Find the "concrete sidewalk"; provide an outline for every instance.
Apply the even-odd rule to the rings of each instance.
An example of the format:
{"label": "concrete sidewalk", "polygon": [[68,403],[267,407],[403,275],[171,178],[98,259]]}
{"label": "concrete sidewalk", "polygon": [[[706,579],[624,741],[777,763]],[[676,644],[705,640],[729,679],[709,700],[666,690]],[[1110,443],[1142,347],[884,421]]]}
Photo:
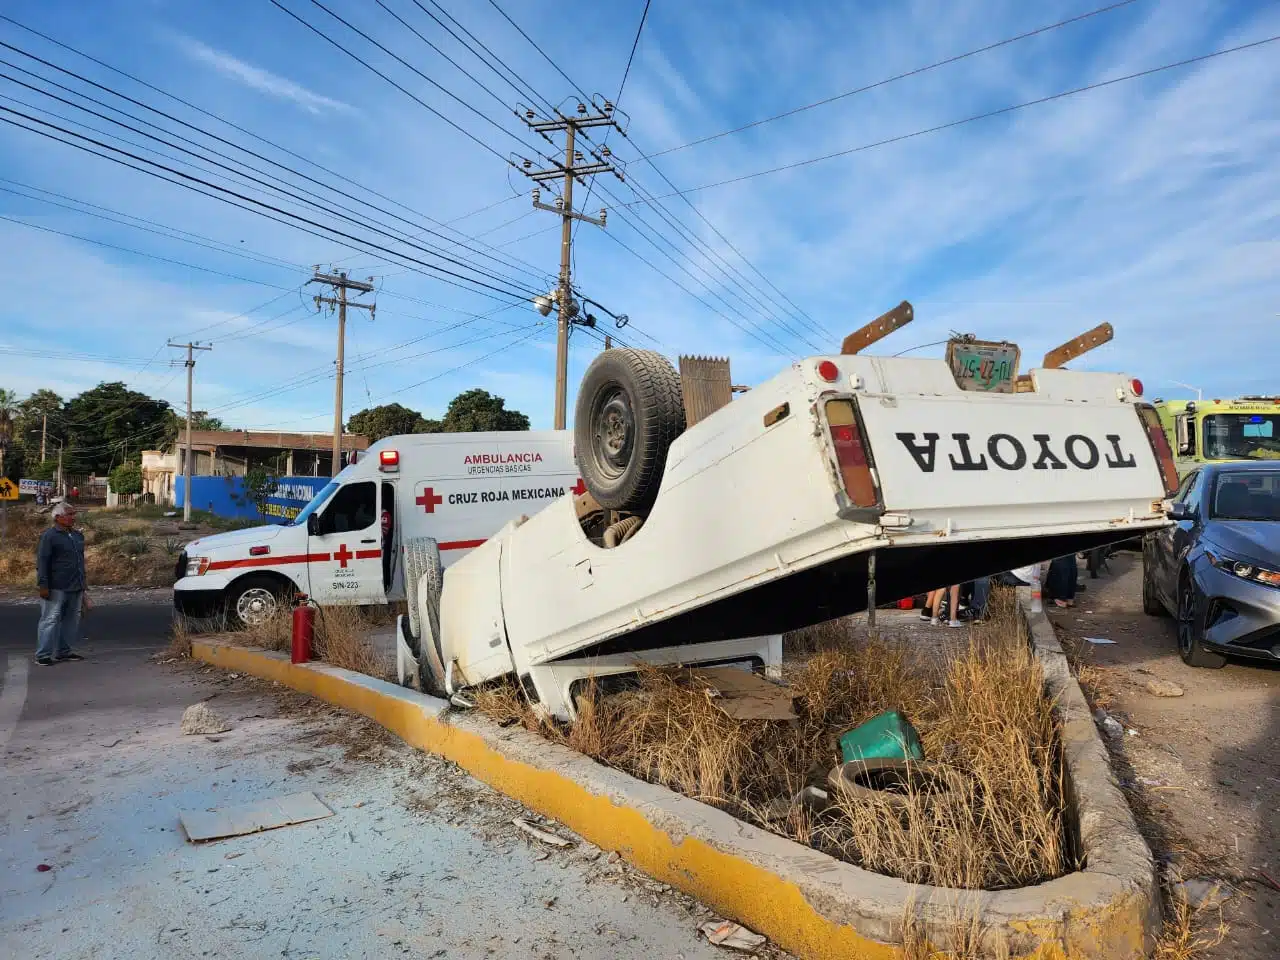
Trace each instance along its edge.
{"label": "concrete sidewalk", "polygon": [[[33,696],[0,760],[5,804],[0,830],[0,955],[14,958],[120,956],[141,960],[180,957],[359,957],[402,953],[419,957],[582,958],[710,958],[724,955],[697,937],[696,927],[711,914],[580,841],[564,851],[527,839],[510,822],[527,811],[442,761],[409,749],[373,724],[256,681],[186,664],[156,666],[138,657],[136,686],[151,691],[145,712],[114,708],[91,717],[68,713],[65,697],[48,717]],[[199,846],[187,842],[178,823],[179,810],[219,807],[313,790],[336,814],[328,819]],[[234,724],[220,737],[181,736],[178,723],[183,706],[210,696],[210,706]],[[49,685],[83,664],[54,667],[34,679]]]}

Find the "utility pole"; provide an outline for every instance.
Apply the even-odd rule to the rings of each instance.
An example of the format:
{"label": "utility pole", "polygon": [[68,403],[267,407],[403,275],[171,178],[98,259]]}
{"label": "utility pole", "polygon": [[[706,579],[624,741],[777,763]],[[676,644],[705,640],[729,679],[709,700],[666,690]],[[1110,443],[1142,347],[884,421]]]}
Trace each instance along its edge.
{"label": "utility pole", "polygon": [[[191,342],[183,344],[169,341],[167,346],[184,348],[188,351],[185,363],[187,374],[187,409],[184,466],[184,523],[191,523],[192,486],[192,431],[193,409],[193,373],[195,364],[194,355],[195,350],[211,351],[213,346],[207,345],[202,346]],[[58,472],[61,474],[61,465]]]}
{"label": "utility pole", "polygon": [[557,312],[557,341],[554,428],[560,431],[566,427],[568,342],[570,324],[574,322],[579,308],[572,297],[571,275],[572,226],[574,220],[582,220],[601,227],[606,225],[606,211],[602,208],[598,219],[573,210],[573,188],[575,180],[585,186],[587,177],[602,173],[612,173],[622,181],[623,175],[617,167],[608,146],[589,151],[594,162],[585,162],[582,152],[576,148],[578,130],[603,126],[614,127],[625,135],[622,125],[615,119],[613,103],[605,99],[597,109],[589,109],[586,104],[578,103],[575,115],[567,115],[557,110],[554,118],[542,119],[530,108],[523,113],[526,125],[552,144],[550,133],[563,131],[565,135],[564,162],[539,170],[532,170],[532,161],[525,159],[522,163],[522,172],[537,183],[555,180],[562,180],[562,195],[551,205],[541,203],[539,188],[533,189],[533,207],[559,214],[562,218],[560,270],[556,294]]}
{"label": "utility pole", "polygon": [[42,429],[41,452],[41,463],[45,462],[46,456],[47,428],[47,414],[42,416]]}
{"label": "utility pole", "polygon": [[321,304],[338,307],[338,329],[336,359],[336,376],[333,445],[331,475],[336,476],[341,468],[341,445],[343,433],[343,405],[344,351],[346,310],[349,306],[368,310],[372,319],[377,305],[348,301],[347,290],[352,289],[362,293],[369,293],[374,291],[373,283],[350,280],[346,271],[338,270],[330,274],[321,274],[317,266],[311,282],[325,283],[338,293],[336,297],[317,295],[313,298],[318,310]]}

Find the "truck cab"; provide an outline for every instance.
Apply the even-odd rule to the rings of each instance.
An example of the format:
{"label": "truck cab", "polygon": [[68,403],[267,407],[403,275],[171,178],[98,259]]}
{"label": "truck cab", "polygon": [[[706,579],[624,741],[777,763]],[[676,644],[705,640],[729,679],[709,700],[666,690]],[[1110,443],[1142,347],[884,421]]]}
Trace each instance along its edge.
{"label": "truck cab", "polygon": [[1155,401],[1154,405],[1175,456],[1180,477],[1206,463],[1261,460],[1280,460],[1280,397],[1247,396],[1238,399],[1199,401]]}
{"label": "truck cab", "polygon": [[276,616],[292,597],[303,593],[323,605],[376,605],[408,599],[417,585],[405,569],[414,544],[430,540],[442,570],[484,542],[510,520],[532,513],[579,485],[570,433],[559,431],[392,436],[373,444],[361,459],[342,470],[290,521],[201,538],[187,545],[179,561],[173,599],[178,613],[196,619],[223,618],[236,626],[258,624]]}

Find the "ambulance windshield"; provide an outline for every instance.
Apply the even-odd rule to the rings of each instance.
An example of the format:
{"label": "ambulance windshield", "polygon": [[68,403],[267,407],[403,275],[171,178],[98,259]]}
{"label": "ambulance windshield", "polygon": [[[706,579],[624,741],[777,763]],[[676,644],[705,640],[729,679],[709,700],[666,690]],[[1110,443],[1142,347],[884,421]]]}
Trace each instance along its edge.
{"label": "ambulance windshield", "polygon": [[292,526],[306,526],[308,517],[321,507],[333,494],[338,488],[340,484],[335,480],[324,486],[300,512],[290,524]]}

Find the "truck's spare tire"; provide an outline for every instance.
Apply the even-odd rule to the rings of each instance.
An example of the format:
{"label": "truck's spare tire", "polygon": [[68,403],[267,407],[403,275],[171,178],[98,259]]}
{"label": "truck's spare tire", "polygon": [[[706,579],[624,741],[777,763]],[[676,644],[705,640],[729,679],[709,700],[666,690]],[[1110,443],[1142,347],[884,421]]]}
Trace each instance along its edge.
{"label": "truck's spare tire", "polygon": [[685,430],[685,420],[679,376],[668,360],[654,351],[623,348],[608,350],[598,355],[587,369],[577,397],[574,428],[575,454],[579,471],[590,493],[604,509],[643,513],[655,503],[670,444]]}

